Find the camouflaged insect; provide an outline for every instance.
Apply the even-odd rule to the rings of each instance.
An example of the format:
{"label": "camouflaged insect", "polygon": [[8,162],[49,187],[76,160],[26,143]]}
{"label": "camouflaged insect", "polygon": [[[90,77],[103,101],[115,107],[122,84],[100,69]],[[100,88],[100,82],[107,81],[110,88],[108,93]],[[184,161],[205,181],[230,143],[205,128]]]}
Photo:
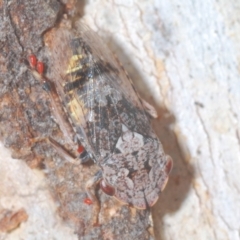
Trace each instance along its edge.
{"label": "camouflaged insect", "polygon": [[56,86],[57,91],[76,136],[78,143],[83,145],[86,151],[79,156],[83,163],[90,157],[101,169],[101,187],[107,194],[112,195],[121,201],[140,209],[144,209],[154,204],[167,182],[169,173],[172,167],[172,161],[170,157],[164,154],[161,144],[151,126],[149,112],[154,112],[150,105],[141,100],[136,92],[124,70],[104,44],[94,33],[87,28],[82,26],[81,30],[62,28],[57,30],[54,37],[50,42],[49,46],[52,50],[52,64],[51,68],[53,80]]}

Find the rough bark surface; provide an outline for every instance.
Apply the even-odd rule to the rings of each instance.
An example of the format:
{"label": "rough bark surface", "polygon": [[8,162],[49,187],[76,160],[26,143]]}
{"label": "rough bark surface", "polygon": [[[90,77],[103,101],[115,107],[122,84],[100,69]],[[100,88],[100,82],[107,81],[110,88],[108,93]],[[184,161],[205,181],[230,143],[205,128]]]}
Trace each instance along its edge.
{"label": "rough bark surface", "polygon": [[[154,222],[155,239],[221,239],[240,240],[240,201],[239,192],[240,126],[239,122],[240,86],[239,75],[240,29],[240,4],[233,1],[214,1],[210,0],[198,2],[184,1],[116,1],[93,1],[79,2],[78,13],[103,37],[108,45],[117,55],[128,72],[143,98],[155,106],[160,117],[154,121],[154,126],[167,154],[171,155],[174,161],[174,167],[167,187],[152,210]],[[116,217],[112,222],[103,214],[102,220],[110,223],[105,229],[99,228],[82,231],[91,214],[91,206],[82,206],[84,192],[78,196],[74,191],[75,187],[81,189],[85,180],[94,172],[95,166],[77,168],[66,163],[46,142],[32,144],[33,137],[53,135],[57,138],[61,138],[57,125],[51,117],[48,101],[43,96],[41,86],[30,74],[20,60],[25,57],[28,49],[47,59],[42,37],[47,30],[52,27],[65,10],[60,3],[54,0],[35,3],[31,1],[0,1],[0,130],[3,141],[0,157],[0,208],[14,213],[24,208],[29,217],[10,233],[0,233],[0,239],[76,239],[88,231],[87,239],[97,239],[101,236],[105,239],[111,239],[113,226],[119,225],[118,233],[121,239],[150,239],[145,227],[149,225],[148,212],[131,209],[119,205],[117,201],[111,199],[100,193],[101,201],[106,202],[105,211]],[[137,237],[137,230],[136,226],[142,227],[142,235]],[[49,190],[49,184],[55,191],[55,200]],[[80,200],[72,205],[65,204],[77,198]],[[68,188],[72,189],[71,194],[63,195]],[[24,160],[11,159],[11,154]],[[55,185],[56,179],[61,180],[61,184]],[[11,153],[3,145],[12,149]],[[64,220],[59,217],[59,210]],[[67,7],[71,8],[70,2]]]}

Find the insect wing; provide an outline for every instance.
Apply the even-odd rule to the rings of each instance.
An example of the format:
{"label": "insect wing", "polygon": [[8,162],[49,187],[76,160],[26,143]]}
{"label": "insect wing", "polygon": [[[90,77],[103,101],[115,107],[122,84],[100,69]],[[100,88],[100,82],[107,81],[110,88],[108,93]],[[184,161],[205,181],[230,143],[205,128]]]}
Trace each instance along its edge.
{"label": "insect wing", "polygon": [[164,170],[167,164],[172,165],[171,160],[168,161],[163,151],[161,144],[155,134],[153,133],[149,119],[143,108],[140,100],[125,72],[110,52],[98,37],[89,30],[77,31],[65,29],[59,29],[54,41],[53,60],[54,78],[58,87],[58,90],[76,133],[78,134],[82,143],[95,162],[102,168],[104,178],[108,184],[112,185],[115,189],[115,195],[119,200],[133,205],[139,208],[145,208],[153,205],[156,201],[160,192],[168,177],[168,172]]}
{"label": "insect wing", "polygon": [[[141,129],[145,134],[149,133],[149,121],[135,92],[127,76],[122,68],[115,59],[112,54],[90,30],[84,31],[81,35],[77,32],[66,29],[60,29],[55,39],[53,59],[54,78],[67,113],[69,113],[75,129],[80,136],[86,148],[96,160],[103,159],[113,152],[117,139],[122,135],[122,123],[134,131],[137,125],[136,120],[147,127]],[[100,44],[102,48],[96,48]]]}

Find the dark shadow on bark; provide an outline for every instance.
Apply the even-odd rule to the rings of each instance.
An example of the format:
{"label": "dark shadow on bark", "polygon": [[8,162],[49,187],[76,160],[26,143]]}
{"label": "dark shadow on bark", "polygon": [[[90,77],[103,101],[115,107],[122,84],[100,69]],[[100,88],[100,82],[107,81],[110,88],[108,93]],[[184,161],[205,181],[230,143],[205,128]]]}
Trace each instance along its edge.
{"label": "dark shadow on bark", "polygon": [[[180,209],[182,204],[186,199],[191,188],[191,185],[194,178],[194,169],[189,162],[190,158],[189,154],[186,151],[187,147],[184,142],[179,142],[180,140],[177,135],[172,129],[176,120],[173,114],[163,106],[162,108],[156,108],[159,117],[153,120],[153,127],[163,145],[165,153],[171,156],[174,162],[172,171],[169,177],[168,183],[165,189],[160,196],[158,201],[152,209],[152,214],[154,222],[154,231],[156,240],[168,240],[164,238],[164,230],[163,219],[165,215],[176,212]],[[155,107],[158,105],[153,99],[150,91],[144,81],[139,70],[136,68],[131,60],[134,56],[129,56],[127,52],[115,42],[109,40],[110,44],[109,45],[113,52],[115,52],[123,64],[130,76],[140,94],[140,96]]]}

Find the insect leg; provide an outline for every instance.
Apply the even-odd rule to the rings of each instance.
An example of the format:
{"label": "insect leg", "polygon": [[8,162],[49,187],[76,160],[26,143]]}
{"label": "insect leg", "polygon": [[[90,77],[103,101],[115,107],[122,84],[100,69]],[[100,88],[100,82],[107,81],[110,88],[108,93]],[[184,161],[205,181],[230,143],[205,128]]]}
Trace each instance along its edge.
{"label": "insect leg", "polygon": [[77,158],[72,155],[61,145],[56,141],[53,138],[49,137],[48,140],[51,145],[55,148],[60,155],[64,157],[64,159],[65,159],[70,162],[76,165],[82,164],[81,163],[78,158]]}
{"label": "insect leg", "polygon": [[96,191],[96,186],[102,178],[102,171],[98,171],[92,178],[87,181],[86,185],[86,189],[88,196],[92,201],[93,205],[93,214],[92,221],[93,225],[98,225],[98,218],[100,211],[100,203],[96,196],[95,189]]}
{"label": "insect leg", "polygon": [[76,138],[75,132],[74,132],[71,124],[68,120],[65,112],[63,108],[54,83],[52,82],[43,75],[44,70],[44,66],[42,62],[38,62],[38,61],[35,55],[29,55],[29,69],[32,73],[34,77],[42,83],[42,87],[48,95],[51,102],[52,110],[54,116],[60,128],[64,135],[65,139],[67,139],[70,144],[78,144],[78,152],[79,156],[78,159],[70,154],[67,150],[53,139],[51,138],[48,139],[52,146],[61,153],[61,155],[65,157],[66,160],[75,164],[79,164],[79,159],[81,163],[86,163],[90,158],[86,150],[82,146],[80,140]]}
{"label": "insect leg", "polygon": [[142,99],[141,99],[143,106],[145,110],[148,114],[149,115],[151,116],[149,117],[155,118],[159,117],[158,116],[156,109],[150,104],[146,101]]}
{"label": "insect leg", "polygon": [[164,182],[161,188],[161,191],[163,191],[167,184],[169,178],[168,174],[169,175],[171,171],[173,166],[173,162],[172,158],[168,155],[166,155],[166,164],[164,170],[164,171],[167,176],[167,177]]}
{"label": "insect leg", "polygon": [[91,157],[84,147],[83,147],[81,143],[83,140],[81,142],[80,138],[81,138],[77,133],[74,137],[74,141],[77,145],[78,144],[79,147],[78,147],[77,151],[79,155],[78,156],[79,161],[80,159],[81,164],[87,163],[91,158]]}
{"label": "insect leg", "polygon": [[42,74],[43,72],[43,62],[38,62],[38,65],[40,65],[39,63],[41,63],[41,67],[41,68],[36,70],[32,63],[30,61],[30,65],[28,68],[32,73],[34,77],[42,83],[42,87],[47,93],[49,97],[50,102],[51,102],[52,109],[53,114],[56,119],[59,126],[64,135],[65,139],[67,139],[70,144],[73,144],[73,140],[74,132],[71,125],[68,121],[60,100],[60,99],[56,90],[55,84],[48,79]]}
{"label": "insect leg", "polygon": [[91,158],[90,157],[87,151],[84,149],[84,150],[78,157],[79,161],[80,159],[81,164],[87,163]]}

